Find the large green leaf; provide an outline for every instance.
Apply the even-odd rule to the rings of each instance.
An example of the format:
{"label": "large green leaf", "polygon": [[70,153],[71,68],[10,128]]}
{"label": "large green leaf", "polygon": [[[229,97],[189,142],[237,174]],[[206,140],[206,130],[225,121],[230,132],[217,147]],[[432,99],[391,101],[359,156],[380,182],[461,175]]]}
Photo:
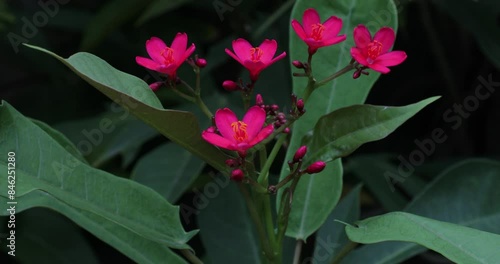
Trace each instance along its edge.
{"label": "large green leaf", "polygon": [[179,197],[183,194],[193,181],[201,172],[205,164],[202,160],[192,155],[184,149],[177,145],[172,143],[167,143],[155,149],[139,160],[138,164],[133,168],[131,179],[152,188],[166,198],[170,203],[175,203]]}
{"label": "large green leaf", "polygon": [[359,222],[354,226],[346,226],[346,230],[347,234],[352,241],[369,244],[384,241],[404,241],[417,243],[440,253],[456,263],[465,263],[469,264],[480,263],[497,263],[500,258],[500,251],[497,249],[500,244],[500,235],[486,232],[458,225],[431,219],[403,212],[394,212],[380,216],[372,217]]}
{"label": "large green leaf", "polygon": [[94,87],[139,118],[156,129],[168,138],[204,160],[209,164],[220,171],[226,171],[227,169],[224,162],[226,158],[223,153],[202,139],[197,119],[193,114],[188,112],[163,109],[161,103],[145,82],[138,78],[117,70],[101,59],[89,53],[77,53],[67,59],[65,59],[51,52],[41,48],[29,45],[25,45],[31,48],[47,53],[57,59]]}
{"label": "large green leaf", "polygon": [[[405,208],[406,212],[438,220],[476,228],[487,232],[500,233],[500,226],[496,223],[500,222],[500,199],[500,163],[495,161],[473,159],[456,164],[445,171],[432,182]],[[376,244],[363,246],[350,254],[343,263],[374,263],[379,264],[398,263],[426,250],[424,248],[414,243],[392,242],[384,242]]]}
{"label": "large green leaf", "polygon": [[[341,33],[349,35],[347,40],[337,45],[319,49],[312,61],[315,78],[321,80],[344,67],[350,62],[351,58],[349,50],[354,44],[352,34],[354,27],[360,24],[366,24],[374,32],[378,27],[387,26],[397,29],[397,12],[394,3],[390,0],[374,0],[370,1],[348,0],[325,1],[321,0],[298,0],[292,11],[292,17],[301,21],[304,10],[308,8],[315,8],[319,13],[323,21],[334,14],[343,19],[343,28]],[[312,177],[305,177],[299,182],[294,197],[287,235],[299,239],[305,239],[322,225],[337,203],[341,193],[342,185],[342,166],[340,160],[329,164],[323,172]],[[380,75],[372,71],[370,75],[354,80],[349,73],[340,77],[320,88],[312,94],[306,105],[306,114],[294,124],[290,145],[287,153],[286,160],[290,160],[306,134],[313,129],[316,123],[322,116],[340,108],[364,102],[370,89]],[[290,29],[290,60],[307,61],[307,46],[300,40],[292,29]],[[301,97],[307,84],[305,78],[293,78],[293,92]],[[288,165],[284,162],[280,176],[281,180],[289,174]],[[388,16],[385,22],[376,20],[374,16],[383,13]]]}
{"label": "large green leaf", "polygon": [[[178,207],[171,205],[153,190],[129,180],[120,178],[93,168],[77,159],[49,135],[28,119],[23,116],[7,103],[0,104],[0,149],[3,154],[12,151],[16,153],[16,197],[20,198],[33,192],[42,193],[44,197],[63,202],[65,206],[91,214],[110,222],[143,238],[174,248],[190,248],[186,243],[196,232],[185,233],[180,221]],[[3,182],[0,197],[9,198],[6,182]],[[7,171],[7,158],[0,162],[0,170]],[[34,200],[31,206],[48,206],[41,200]],[[7,203],[2,203],[1,211],[3,215],[8,213],[5,209]],[[69,215],[67,211],[63,210],[59,213]],[[75,218],[69,216],[73,221],[78,222]],[[91,228],[88,224],[82,228]]]}
{"label": "large green leaf", "polygon": [[355,105],[339,109],[331,113],[320,118],[315,127],[305,164],[309,164],[317,160],[322,160],[326,162],[349,155],[364,143],[379,140],[384,138],[430,103],[438,99],[440,97],[432,97],[414,104],[402,107],[396,107],[365,105]]}
{"label": "large green leaf", "polygon": [[213,181],[208,184],[213,186],[209,188],[205,187],[206,192],[198,194],[199,205],[198,210],[200,210],[198,221],[200,229],[200,236],[206,249],[210,263],[215,264],[235,263],[242,264],[248,264],[261,263],[261,250],[255,227],[247,210],[244,199],[235,184],[226,178]]}
{"label": "large green leaf", "polygon": [[345,197],[340,202],[336,208],[332,212],[323,226],[317,231],[314,250],[313,263],[318,264],[327,264],[332,263],[332,258],[337,255],[340,251],[349,241],[344,231],[344,225],[334,220],[339,220],[346,223],[353,223],[359,220],[360,214],[360,194],[362,185],[358,185]]}

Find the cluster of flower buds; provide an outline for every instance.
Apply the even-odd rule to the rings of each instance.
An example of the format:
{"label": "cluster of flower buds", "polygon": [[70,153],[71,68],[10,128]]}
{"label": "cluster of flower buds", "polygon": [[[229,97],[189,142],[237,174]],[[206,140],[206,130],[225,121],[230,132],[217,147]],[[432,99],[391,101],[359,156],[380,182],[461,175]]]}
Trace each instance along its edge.
{"label": "cluster of flower buds", "polygon": [[243,164],[243,160],[240,158],[233,158],[231,159],[227,159],[225,162],[227,166],[233,169],[230,176],[230,179],[237,182],[241,182],[244,178],[244,173],[241,167]]}
{"label": "cluster of flower buds", "polygon": [[293,117],[297,118],[303,115],[306,111],[304,108],[305,104],[303,99],[298,99],[296,95],[294,94],[291,95],[292,105],[292,110],[291,108],[290,113]]}
{"label": "cluster of flower buds", "polygon": [[[291,169],[293,169],[294,165],[297,164],[300,166],[307,152],[307,146],[303,146],[299,147],[295,153],[292,160],[288,163]],[[323,161],[316,161],[306,168],[303,172],[309,174],[315,174],[320,172],[323,171],[327,164]]]}
{"label": "cluster of flower buds", "polygon": [[[273,120],[274,128],[277,129],[286,124],[287,122],[287,118],[285,114],[286,113],[280,112],[279,106],[275,104],[267,105],[264,104],[264,102],[263,98],[261,94],[257,94],[256,97],[256,105],[260,107],[264,110],[266,111],[267,116],[272,118]],[[289,128],[284,129],[284,133],[289,133]]]}

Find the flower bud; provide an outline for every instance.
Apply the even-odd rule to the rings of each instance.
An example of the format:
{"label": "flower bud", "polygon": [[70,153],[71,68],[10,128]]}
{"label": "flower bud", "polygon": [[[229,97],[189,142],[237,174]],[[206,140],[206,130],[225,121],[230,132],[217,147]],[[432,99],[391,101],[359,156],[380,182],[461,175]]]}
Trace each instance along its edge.
{"label": "flower bud", "polygon": [[289,134],[290,132],[290,127],[289,129],[288,127],[284,129],[283,132],[285,134]]}
{"label": "flower bud", "polygon": [[151,90],[155,92],[156,91],[165,83],[162,82],[156,82],[151,84],[148,86],[152,89]]}
{"label": "flower bud", "polygon": [[206,67],[207,63],[206,59],[201,58],[197,58],[195,61],[196,66],[200,67],[198,68],[202,68]]}
{"label": "flower bud", "polygon": [[236,169],[231,172],[231,180],[239,182],[243,180],[244,178],[244,174],[242,170],[240,169]]}
{"label": "flower bud", "polygon": [[261,106],[264,104],[263,98],[262,98],[261,94],[257,94],[256,97],[256,105]]}
{"label": "flower bud", "polygon": [[233,81],[229,80],[225,80],[227,81],[224,81],[222,85],[223,87],[226,91],[231,91],[229,92],[237,90],[239,88],[238,84]]}
{"label": "flower bud", "polygon": [[321,161],[316,161],[308,167],[305,171],[305,172],[309,174],[313,174],[321,172],[325,168],[326,164],[325,162]]}
{"label": "flower bud", "polygon": [[238,163],[235,159],[227,159],[225,162],[225,164],[229,167],[235,167],[239,164]]}
{"label": "flower bud", "polygon": [[304,108],[304,103],[303,99],[299,99],[298,101],[297,99],[296,107],[297,105],[297,109],[299,112],[303,112]]}
{"label": "flower bud", "polygon": [[307,146],[304,145],[299,148],[294,155],[293,159],[293,163],[297,163],[298,162],[304,157],[307,152]]}
{"label": "flower bud", "polygon": [[358,70],[354,72],[353,75],[353,79],[358,79],[361,75],[361,70]]}
{"label": "flower bud", "polygon": [[303,63],[297,60],[294,60],[292,63],[293,66],[299,69],[305,68],[304,67]]}
{"label": "flower bud", "polygon": [[271,110],[274,111],[278,111],[279,110],[279,106],[275,104],[271,105]]}

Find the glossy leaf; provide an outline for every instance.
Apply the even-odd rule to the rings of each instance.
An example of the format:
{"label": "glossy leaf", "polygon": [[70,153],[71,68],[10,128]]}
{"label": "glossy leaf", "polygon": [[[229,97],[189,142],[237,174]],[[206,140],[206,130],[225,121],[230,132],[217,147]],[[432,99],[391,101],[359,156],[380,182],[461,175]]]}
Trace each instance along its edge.
{"label": "glossy leaf", "polygon": [[326,162],[348,155],[365,143],[383,139],[426,106],[440,97],[432,97],[414,104],[402,107],[396,107],[365,105],[355,105],[339,109],[329,114],[324,116],[317,122],[309,149],[305,164],[309,164],[317,160],[322,160]]}
{"label": "glossy leaf", "polygon": [[205,142],[201,137],[201,132],[196,118],[193,114],[188,112],[163,109],[161,103],[145,82],[138,78],[117,70],[101,59],[89,53],[78,53],[66,59],[44,49],[29,45],[25,45],[31,48],[41,51],[50,55],[57,59],[94,87],[146,123],[150,125],[168,138],[204,160],[213,167],[221,171],[225,171],[226,167],[224,163],[225,157],[223,153],[211,145]]}
{"label": "glossy leaf", "polygon": [[247,210],[244,199],[234,182],[229,182],[229,179],[219,179],[207,184],[213,186],[213,188],[205,188],[206,192],[198,194],[199,205],[204,205],[198,207],[199,213],[198,222],[200,229],[200,236],[207,252],[210,263],[229,263],[248,264],[261,263],[261,250],[257,234],[253,223]]}
{"label": "glossy leaf", "polygon": [[202,160],[190,154],[189,152],[177,145],[172,143],[168,143],[158,147],[139,160],[132,172],[131,179],[154,189],[171,203],[175,203],[201,172],[205,164]]}
{"label": "glossy leaf", "polygon": [[[301,21],[304,10],[308,8],[315,8],[319,13],[323,21],[334,14],[343,19],[343,26],[341,34],[347,34],[347,40],[339,44],[319,49],[312,61],[315,78],[321,80],[345,67],[351,61],[350,49],[353,45],[352,33],[355,26],[359,24],[366,24],[373,33],[381,26],[388,26],[397,29],[397,13],[394,3],[390,0],[375,0],[371,1],[347,0],[324,1],[320,0],[298,0],[292,11],[292,17]],[[299,183],[294,197],[287,235],[299,239],[305,239],[322,225],[337,203],[342,189],[342,166],[340,160],[328,164],[323,172],[312,177],[304,177]],[[370,89],[380,75],[372,71],[369,76],[364,76],[354,81],[350,73],[340,77],[313,92],[306,105],[306,114],[294,124],[290,145],[287,153],[286,160],[290,160],[296,150],[301,144],[303,137],[311,130],[322,116],[340,108],[364,102]],[[290,26],[290,60],[307,61],[307,45],[301,41]],[[307,84],[305,78],[293,78],[293,92],[301,97]],[[381,12],[387,15],[387,19],[383,25],[374,19],[374,15]],[[285,161],[280,176],[281,180],[288,175],[288,166]]]}
{"label": "glossy leaf", "polygon": [[[497,190],[500,186],[500,163],[496,161],[472,159],[457,164],[444,171],[433,181],[406,207],[404,211],[437,220],[466,226],[488,232],[500,234],[500,226],[496,223],[500,222],[500,204],[495,201],[500,201],[500,194]],[[399,242],[384,242],[371,245],[365,245],[354,251],[342,263],[365,263],[384,264],[401,262],[417,254],[425,251],[426,249],[416,244]]]}
{"label": "glossy leaf", "polygon": [[353,223],[359,220],[360,214],[360,199],[361,185],[358,185],[346,196],[342,199],[327,219],[324,225],[317,231],[314,250],[313,263],[318,264],[327,264],[332,263],[332,260],[349,241],[345,232],[344,231],[344,224],[340,223],[334,220],[339,220],[345,223]]}
{"label": "glossy leaf", "polygon": [[445,222],[435,220],[403,212],[394,212],[380,216],[372,217],[359,222],[354,226],[346,226],[346,232],[350,239],[355,242],[368,244],[391,240],[412,242],[417,243],[440,253],[455,263],[496,263],[500,257],[500,251],[497,249],[500,244],[500,235]]}
{"label": "glossy leaf", "polygon": [[[16,174],[16,197],[20,198],[31,193],[40,191],[50,200],[55,199],[62,202],[70,208],[74,208],[113,223],[119,227],[151,241],[175,248],[190,248],[186,243],[196,232],[185,232],[180,222],[178,208],[170,204],[154,191],[146,187],[129,180],[116,177],[108,173],[93,168],[77,159],[68,152],[55,140],[36,125],[23,116],[7,103],[3,102],[0,108],[0,150],[4,153],[14,151],[18,160]],[[41,200],[34,200],[30,207],[37,206],[48,206]],[[7,158],[0,162],[0,169],[7,172]],[[7,192],[8,188],[2,188],[0,195],[5,199],[9,197]],[[5,209],[6,203],[2,203],[2,215],[8,213]],[[64,210],[60,211],[56,208],[49,207],[66,215],[70,214]],[[83,228],[91,229],[90,224],[86,224]],[[75,218],[68,217],[78,223]]]}

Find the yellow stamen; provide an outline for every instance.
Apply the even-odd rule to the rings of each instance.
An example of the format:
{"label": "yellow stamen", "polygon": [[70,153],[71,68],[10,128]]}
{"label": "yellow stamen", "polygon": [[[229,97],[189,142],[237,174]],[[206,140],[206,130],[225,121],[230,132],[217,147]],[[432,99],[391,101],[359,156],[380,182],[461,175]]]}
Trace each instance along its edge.
{"label": "yellow stamen", "polygon": [[238,122],[233,122],[231,125],[232,130],[233,128],[234,135],[234,139],[239,142],[242,142],[248,139],[247,128],[247,124],[242,121],[236,121]]}

